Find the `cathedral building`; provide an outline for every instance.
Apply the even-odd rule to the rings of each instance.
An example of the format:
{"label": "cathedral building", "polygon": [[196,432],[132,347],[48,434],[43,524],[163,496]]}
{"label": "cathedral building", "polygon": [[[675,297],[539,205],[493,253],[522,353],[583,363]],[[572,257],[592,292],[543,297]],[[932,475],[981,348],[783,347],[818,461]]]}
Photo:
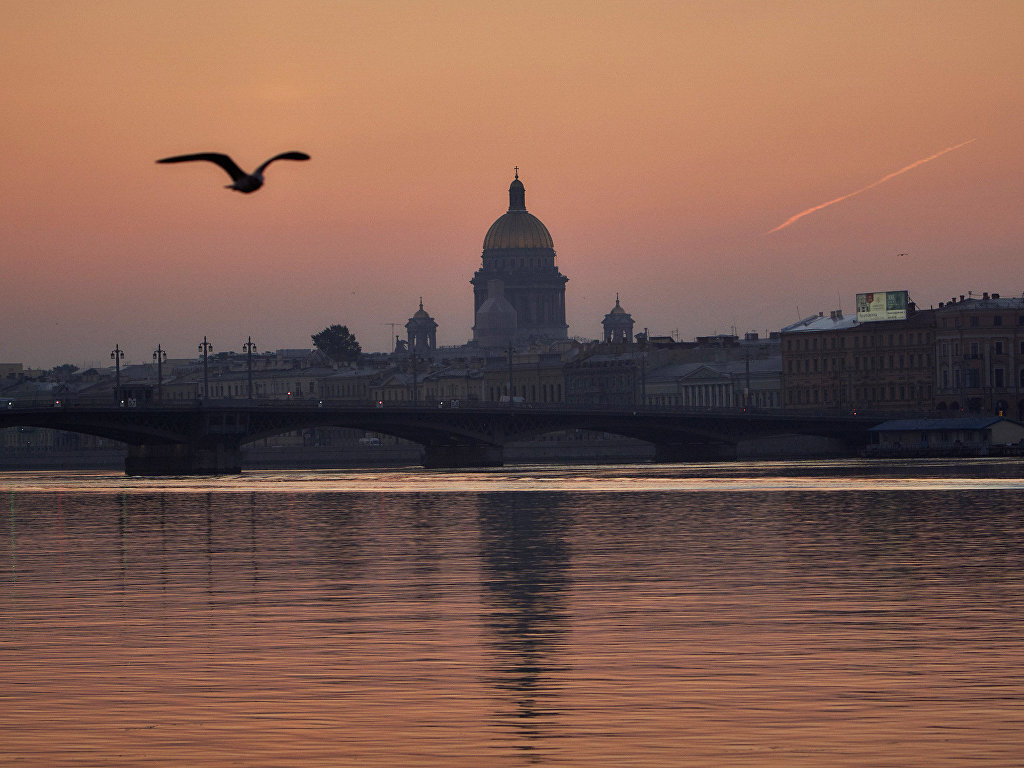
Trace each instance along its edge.
{"label": "cathedral building", "polygon": [[565,318],[565,285],[569,278],[561,274],[555,262],[555,252],[551,236],[546,226],[526,209],[524,184],[519,180],[517,167],[515,177],[509,188],[509,209],[491,225],[484,239],[481,265],[470,282],[474,288],[474,313],[473,344],[483,347],[502,347],[512,343],[519,344],[541,341],[567,339],[567,324]]}

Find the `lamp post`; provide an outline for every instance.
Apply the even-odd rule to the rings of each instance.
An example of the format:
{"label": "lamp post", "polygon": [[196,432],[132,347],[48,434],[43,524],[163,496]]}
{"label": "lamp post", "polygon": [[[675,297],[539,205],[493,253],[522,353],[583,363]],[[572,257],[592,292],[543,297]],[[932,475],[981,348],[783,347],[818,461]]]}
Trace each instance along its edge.
{"label": "lamp post", "polygon": [[153,354],[153,359],[156,361],[158,370],[157,393],[157,398],[158,402],[162,402],[162,363],[167,357],[166,352],[162,350],[160,343],[156,350]]}
{"label": "lamp post", "polygon": [[203,356],[203,372],[204,390],[203,395],[204,399],[208,399],[209,395],[208,388],[208,353],[213,349],[212,344],[207,341],[207,337],[204,335],[204,341],[197,347]]}
{"label": "lamp post", "polygon": [[115,404],[120,404],[120,362],[124,357],[124,353],[119,349],[119,345],[115,345],[114,349],[110,354],[111,359],[115,360]]}
{"label": "lamp post", "polygon": [[418,401],[417,378],[417,363],[414,345],[410,343],[409,350],[411,360],[412,382],[412,397],[414,405]]}
{"label": "lamp post", "polygon": [[243,350],[247,355],[248,389],[248,399],[252,401],[253,395],[252,366],[252,355],[256,350],[256,346],[252,341],[251,336],[249,336],[247,342],[243,346]]}
{"label": "lamp post", "polygon": [[514,392],[512,368],[513,354],[515,350],[510,339],[508,344],[507,351],[508,380],[507,384],[508,388],[508,403],[511,408],[514,401]]}

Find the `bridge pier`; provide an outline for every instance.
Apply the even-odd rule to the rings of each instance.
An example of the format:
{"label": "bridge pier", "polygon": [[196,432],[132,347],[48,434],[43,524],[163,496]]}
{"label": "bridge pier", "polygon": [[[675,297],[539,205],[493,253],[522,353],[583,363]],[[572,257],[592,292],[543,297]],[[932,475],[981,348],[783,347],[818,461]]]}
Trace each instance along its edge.
{"label": "bridge pier", "polygon": [[735,445],[724,443],[657,443],[655,447],[655,453],[654,462],[661,463],[701,462],[716,461],[732,461],[737,459],[737,450]]}
{"label": "bridge pier", "polygon": [[125,474],[131,476],[200,475],[229,474],[239,474],[241,470],[241,452],[240,447],[220,443],[209,446],[197,446],[186,444],[154,444],[130,445],[125,462]]}
{"label": "bridge pier", "polygon": [[456,445],[426,444],[424,453],[423,464],[424,468],[459,468],[482,467],[503,467],[503,447],[499,445]]}

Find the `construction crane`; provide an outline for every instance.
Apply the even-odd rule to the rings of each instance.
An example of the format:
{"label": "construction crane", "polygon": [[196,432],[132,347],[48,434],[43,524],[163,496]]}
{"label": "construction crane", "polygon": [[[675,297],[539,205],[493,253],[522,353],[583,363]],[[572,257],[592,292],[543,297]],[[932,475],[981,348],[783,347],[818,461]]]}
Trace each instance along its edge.
{"label": "construction crane", "polygon": [[391,335],[392,353],[397,349],[397,340],[398,338],[395,333],[395,328],[404,324],[400,322],[385,322],[381,324],[390,326],[391,331]]}

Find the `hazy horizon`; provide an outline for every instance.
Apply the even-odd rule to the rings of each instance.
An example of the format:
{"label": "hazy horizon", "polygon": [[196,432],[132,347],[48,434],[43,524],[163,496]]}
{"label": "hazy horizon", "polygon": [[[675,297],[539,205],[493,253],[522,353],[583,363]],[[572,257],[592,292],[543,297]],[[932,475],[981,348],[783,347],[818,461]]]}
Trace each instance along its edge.
{"label": "hazy horizon", "polygon": [[[1,360],[45,369],[61,363],[106,365],[116,343],[130,363],[149,363],[158,343],[174,358],[192,357],[205,334],[219,351],[236,351],[250,335],[260,351],[311,346],[310,335],[333,323],[347,325],[367,351],[386,351],[420,302],[438,323],[438,345],[460,345],[472,336],[472,278],[487,229],[508,207],[507,188],[518,164],[528,207],[550,229],[566,288],[569,335],[596,338],[617,294],[639,329],[678,337],[774,330],[821,310],[852,309],[857,292],[907,289],[922,308],[970,291],[1020,295],[1024,287],[1014,276],[1024,240],[1024,159],[1019,140],[1024,118],[1024,4],[1017,2],[651,2],[525,2],[510,6],[461,2],[187,2],[151,5],[112,0],[84,4],[7,2],[0,38],[8,160],[0,168],[4,244]],[[157,165],[160,157],[204,151],[229,153],[245,170],[288,149],[308,152],[310,162],[272,164],[264,188],[249,196],[223,189],[230,179],[213,164]]]}

